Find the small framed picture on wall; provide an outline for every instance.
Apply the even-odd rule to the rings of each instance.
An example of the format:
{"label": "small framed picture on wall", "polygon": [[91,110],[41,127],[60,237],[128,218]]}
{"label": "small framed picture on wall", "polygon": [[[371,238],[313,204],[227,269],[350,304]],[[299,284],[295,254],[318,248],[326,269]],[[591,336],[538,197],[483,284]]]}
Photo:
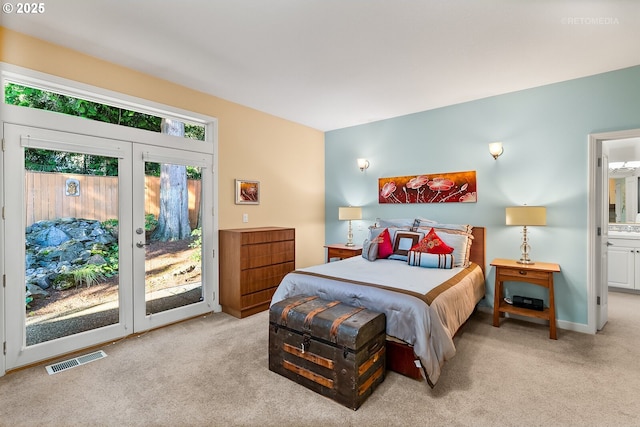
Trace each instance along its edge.
{"label": "small framed picture on wall", "polygon": [[235,179],[235,204],[260,204],[260,181],[249,180]]}

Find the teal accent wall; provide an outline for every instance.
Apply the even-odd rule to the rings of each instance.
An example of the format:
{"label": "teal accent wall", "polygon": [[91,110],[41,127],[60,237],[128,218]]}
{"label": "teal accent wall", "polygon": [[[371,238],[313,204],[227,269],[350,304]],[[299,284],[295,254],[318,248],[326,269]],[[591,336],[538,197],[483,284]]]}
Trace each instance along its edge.
{"label": "teal accent wall", "polygon": [[[532,260],[560,263],[562,272],[555,277],[557,319],[582,324],[588,324],[587,290],[588,260],[587,245],[588,185],[588,134],[595,133],[640,128],[640,66],[625,69],[422,112],[377,122],[327,132],[325,136],[326,224],[326,243],[346,242],[347,224],[338,220],[338,206],[363,206],[363,221],[353,221],[355,243],[360,243],[366,238],[368,226],[374,223],[376,218],[413,218],[418,216],[449,223],[467,223],[487,227],[487,264],[494,258],[519,258],[522,228],[505,226],[505,207],[515,205],[542,205],[547,207],[547,226],[529,228]],[[475,170],[477,174],[477,203],[456,203],[395,205],[378,203],[377,178]],[[508,292],[546,299],[546,291],[539,287],[513,283]],[[487,297],[481,304],[493,306],[494,270],[487,268]],[[489,154],[488,144],[494,141],[503,141],[504,154],[496,160]],[[362,173],[358,168],[356,158],[368,158],[371,167]]]}

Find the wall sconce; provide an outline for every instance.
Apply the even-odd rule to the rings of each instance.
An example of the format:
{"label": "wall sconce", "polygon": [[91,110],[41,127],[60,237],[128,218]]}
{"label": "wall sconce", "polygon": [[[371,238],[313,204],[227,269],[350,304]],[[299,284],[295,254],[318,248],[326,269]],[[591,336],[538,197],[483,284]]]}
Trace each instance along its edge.
{"label": "wall sconce", "polygon": [[527,236],[527,226],[546,226],[546,208],[539,206],[518,206],[516,207],[506,207],[506,225],[523,226],[523,235],[521,247],[522,255],[518,263],[531,265],[535,263],[529,259],[530,247]]}
{"label": "wall sconce", "polygon": [[348,238],[345,246],[351,247],[356,245],[353,242],[353,236],[351,220],[358,220],[362,219],[362,211],[361,207],[350,207],[339,207],[339,220],[348,220]]}
{"label": "wall sconce", "polygon": [[358,158],[357,161],[358,166],[362,173],[363,171],[369,167],[369,165],[370,165],[368,160],[363,158]]}
{"label": "wall sconce", "polygon": [[501,155],[502,155],[504,150],[503,147],[502,142],[494,142],[489,144],[489,151],[495,160],[496,159]]}

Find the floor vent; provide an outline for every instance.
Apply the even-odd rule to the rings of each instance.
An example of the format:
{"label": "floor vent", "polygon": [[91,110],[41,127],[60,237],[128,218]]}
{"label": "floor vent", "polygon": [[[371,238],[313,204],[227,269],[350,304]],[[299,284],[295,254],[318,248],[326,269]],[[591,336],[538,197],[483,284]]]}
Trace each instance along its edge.
{"label": "floor vent", "polygon": [[96,352],[88,354],[47,366],[46,367],[47,372],[51,375],[79,366],[83,365],[96,360],[101,359],[108,355],[101,350]]}

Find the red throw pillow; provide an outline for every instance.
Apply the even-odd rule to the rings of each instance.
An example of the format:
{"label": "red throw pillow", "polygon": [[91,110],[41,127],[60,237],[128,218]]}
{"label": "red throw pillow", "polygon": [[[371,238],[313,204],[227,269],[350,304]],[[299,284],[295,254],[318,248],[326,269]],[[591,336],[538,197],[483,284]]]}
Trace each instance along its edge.
{"label": "red throw pillow", "polygon": [[378,258],[388,258],[393,252],[393,246],[391,240],[390,234],[387,227],[376,239],[378,243]]}
{"label": "red throw pillow", "polygon": [[411,248],[412,251],[423,252],[434,254],[450,254],[455,250],[444,243],[432,228],[426,236],[417,244]]}

